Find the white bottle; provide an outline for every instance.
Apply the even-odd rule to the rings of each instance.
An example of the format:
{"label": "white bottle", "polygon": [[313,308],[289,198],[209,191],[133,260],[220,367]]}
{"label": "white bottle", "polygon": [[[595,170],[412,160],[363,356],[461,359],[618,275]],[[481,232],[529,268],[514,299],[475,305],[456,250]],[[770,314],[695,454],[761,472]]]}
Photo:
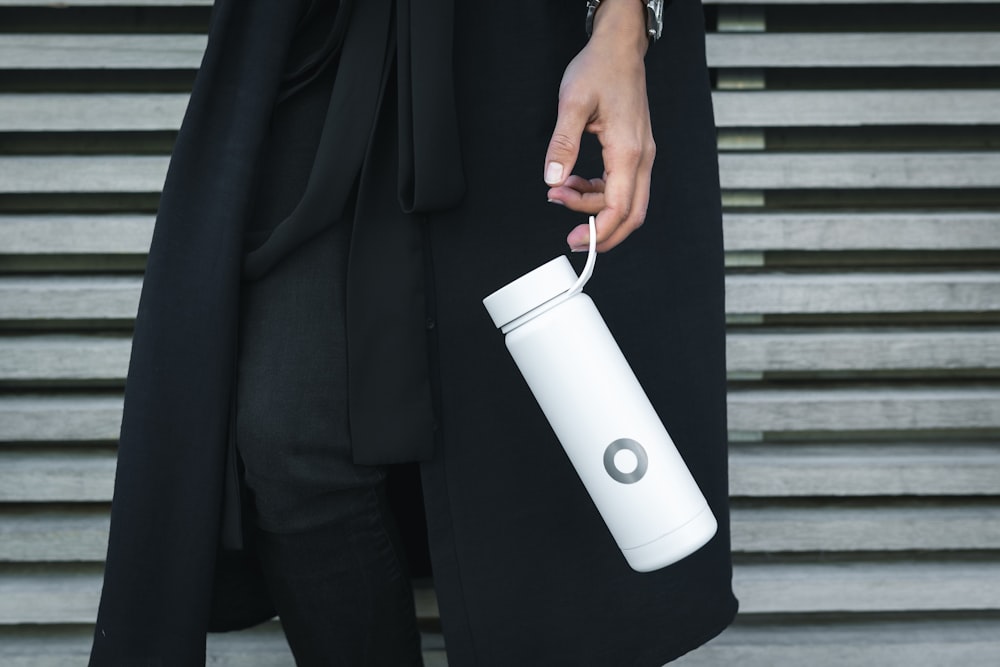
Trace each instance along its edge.
{"label": "white bottle", "polygon": [[632,569],[642,572],[655,570],[682,559],[708,542],[717,530],[717,521],[592,300],[581,289],[594,270],[596,232],[591,218],[591,246],[586,267],[579,278],[565,256],[554,259],[488,296],[483,302],[497,327],[505,334],[508,349],[626,559]]}

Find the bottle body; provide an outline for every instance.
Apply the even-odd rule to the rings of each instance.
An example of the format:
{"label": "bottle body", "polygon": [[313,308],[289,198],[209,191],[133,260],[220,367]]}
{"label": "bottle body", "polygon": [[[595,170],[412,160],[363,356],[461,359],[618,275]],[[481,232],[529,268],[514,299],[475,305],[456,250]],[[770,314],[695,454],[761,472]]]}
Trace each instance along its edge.
{"label": "bottle body", "polygon": [[648,572],[668,565],[701,548],[714,534],[718,525],[705,500],[592,300],[581,291],[551,305],[508,331],[505,344],[631,568]]}

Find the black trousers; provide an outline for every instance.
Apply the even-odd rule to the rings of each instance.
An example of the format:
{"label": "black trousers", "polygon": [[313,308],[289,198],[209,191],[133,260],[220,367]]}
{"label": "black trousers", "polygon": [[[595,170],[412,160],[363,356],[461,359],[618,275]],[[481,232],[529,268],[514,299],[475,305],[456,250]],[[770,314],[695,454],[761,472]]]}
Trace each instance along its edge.
{"label": "black trousers", "polygon": [[421,654],[411,585],[397,532],[384,492],[386,470],[380,467],[353,464],[346,408],[346,373],[343,307],[343,277],[350,232],[335,226],[304,246],[260,280],[244,285],[241,308],[240,351],[237,367],[236,438],[252,503],[256,526],[255,540],[267,585],[299,667],[342,665],[348,667],[421,665]]}

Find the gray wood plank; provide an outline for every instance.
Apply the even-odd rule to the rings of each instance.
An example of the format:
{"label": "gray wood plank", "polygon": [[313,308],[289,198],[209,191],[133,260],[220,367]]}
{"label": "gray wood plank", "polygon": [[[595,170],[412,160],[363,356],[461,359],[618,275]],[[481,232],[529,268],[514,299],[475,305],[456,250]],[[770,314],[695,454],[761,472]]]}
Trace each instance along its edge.
{"label": "gray wood plank", "polygon": [[[771,497],[792,498],[818,496],[840,497],[913,496],[996,496],[1000,467],[1000,450],[997,445],[915,444],[769,445],[738,443],[730,451],[730,493],[738,497]],[[81,448],[73,450],[19,449],[0,451],[0,502],[108,502],[112,495],[116,457],[112,450]],[[0,439],[9,439],[8,431],[0,428]],[[75,433],[65,438],[80,437]]]}
{"label": "gray wood plank", "polygon": [[764,445],[738,444],[730,448],[730,494],[735,497],[807,498],[811,497],[976,496],[996,496],[1000,476],[1000,445],[918,444],[874,444],[803,445]]}
{"label": "gray wood plank", "polygon": [[728,420],[731,431],[764,432],[809,432],[815,434],[855,431],[971,430],[1000,428],[1000,389],[991,387],[961,387],[921,388],[911,385],[903,388],[883,387],[812,389],[735,389],[730,391],[728,399]]}
{"label": "gray wood plank", "polygon": [[928,67],[993,66],[1000,64],[1000,41],[991,32],[940,32],[920,33],[872,32],[868,33],[724,33],[708,34],[706,41],[707,59],[711,67],[897,67],[924,66]]}
{"label": "gray wood plank", "polygon": [[1000,610],[1000,562],[909,563],[898,562],[790,563],[744,564],[736,568],[734,574],[734,588],[744,613],[889,612],[897,611],[984,610]]}
{"label": "gray wood plank", "polygon": [[156,193],[161,190],[165,177],[169,158],[165,156],[95,156],[75,155],[71,156],[0,156],[0,194],[87,193]]}
{"label": "gray wood plank", "polygon": [[979,125],[1000,123],[1000,91],[984,90],[800,91],[763,91],[715,91],[713,96],[716,124],[720,127],[780,127],[894,125]]}
{"label": "gray wood plank", "polygon": [[732,510],[731,523],[733,551],[740,553],[807,552],[1000,550],[1000,504],[993,502],[982,505],[958,506],[936,506],[931,502],[901,506],[868,503],[861,507],[830,502],[803,501],[803,505],[794,507],[736,507]]}
{"label": "gray wood plank", "polygon": [[[79,625],[41,626],[21,625],[0,627],[0,662],[6,667],[62,667],[86,664],[94,631],[93,625]],[[243,631],[209,634],[206,644],[206,664],[212,667],[294,667],[294,660],[284,638],[280,625],[274,620]],[[423,653],[425,667],[447,667],[442,636],[435,633],[422,633]]]}
{"label": "gray wood plank", "polygon": [[119,434],[123,401],[122,396],[105,396],[101,395],[37,397],[33,396],[8,395],[0,397],[0,442],[116,442]]}
{"label": "gray wood plank", "polygon": [[169,69],[198,69],[207,41],[205,35],[174,34],[117,35],[112,34],[0,34],[0,68],[9,70],[24,69],[139,69],[148,70]]}
{"label": "gray wood plank", "polygon": [[36,214],[32,215],[0,215],[0,255],[57,255],[61,254],[80,255],[90,254],[107,255],[142,255],[147,253],[152,235],[154,215],[113,214],[99,215],[58,215]]}
{"label": "gray wood plank", "polygon": [[728,212],[724,214],[725,247],[730,252],[802,251],[949,250],[979,250],[1000,248],[1000,214],[989,212],[970,212],[928,211],[908,213],[836,212],[807,213],[755,212]]}
{"label": "gray wood plank", "polygon": [[784,333],[764,331],[756,332],[730,332],[727,336],[727,368],[732,373],[790,373],[900,371],[982,371],[988,369],[1000,369],[1000,329],[979,330],[909,331],[892,330],[880,331],[801,331]]}
{"label": "gray wood plank", "polygon": [[[716,123],[720,127],[765,127],[903,125],[979,125],[1000,123],[1000,91],[987,90],[865,91],[765,91],[716,91],[713,95]],[[162,93],[16,94],[0,94],[0,131],[11,132],[130,131],[173,131],[178,130],[189,96],[182,93]]]}
{"label": "gray wood plank", "polygon": [[[733,550],[738,553],[891,551],[1000,550],[1000,505],[938,506],[931,504],[898,507],[873,504],[861,507],[826,502],[805,507],[778,507],[734,508],[731,517]],[[108,537],[108,513],[106,508],[50,506],[41,505],[36,507],[0,508],[0,562],[99,562],[104,560]]]}
{"label": "gray wood plank", "polygon": [[[798,563],[740,564],[734,570],[734,586],[744,614],[822,612],[889,612],[919,610],[1000,610],[1000,563],[956,562],[892,562]],[[100,587],[100,571],[92,567],[83,567],[78,571],[44,568],[0,572],[0,624],[47,623],[92,623],[95,616]]]}
{"label": "gray wood plank", "polygon": [[952,312],[995,312],[1000,309],[1000,275],[986,272],[950,273],[889,273],[858,272],[839,274],[739,274],[726,277],[726,313],[799,314]]}
{"label": "gray wood plank", "polygon": [[81,94],[35,93],[0,93],[0,131],[9,132],[131,131],[174,131],[179,128],[189,97],[186,93],[85,93]]}
{"label": "gray wood plank", "polygon": [[[828,153],[724,153],[720,155],[720,176],[723,187],[728,189],[935,188],[1000,188],[1000,153],[982,152]],[[89,193],[154,193],[161,190],[169,158],[162,156],[103,156],[0,156],[0,194]]]}
{"label": "gray wood plank", "polygon": [[1000,622],[994,619],[953,620],[927,619],[896,621],[866,620],[804,623],[801,619],[778,619],[771,623],[737,623],[711,642],[671,664],[680,667],[718,667],[723,664],[745,667],[936,667],[961,665],[965,667],[993,667],[1000,662]]}
{"label": "gray wood plank", "polygon": [[[734,274],[726,279],[727,314],[791,314],[964,313],[1000,312],[1000,273],[971,271],[967,272],[915,273],[784,274]],[[32,277],[0,277],[0,320],[21,321],[127,320],[135,317],[141,286],[141,278],[132,276]]]}
{"label": "gray wood plank", "polygon": [[[971,250],[1000,249],[1000,215],[989,212],[928,212],[911,213],[829,212],[823,213],[729,212],[724,215],[726,249],[731,252],[801,251],[943,250]],[[110,214],[92,215],[9,214],[0,216],[0,255],[96,254],[143,254],[148,250],[154,219],[151,215]]]}
{"label": "gray wood plank", "polygon": [[0,0],[0,6],[23,7],[96,7],[167,7],[195,6],[211,6],[215,0],[60,0],[56,2],[52,0]]}
{"label": "gray wood plank", "polygon": [[[803,67],[944,66],[994,66],[1000,63],[1000,46],[991,32],[934,33],[812,33],[708,34],[706,41],[708,64],[713,67]],[[77,35],[51,34],[25,35],[0,35],[0,61],[6,69],[197,69],[207,41],[203,35]]]}
{"label": "gray wood plank", "polygon": [[1000,188],[1000,153],[982,152],[924,152],[816,153],[809,152],[781,153],[722,153],[719,157],[721,184],[726,189],[784,189],[957,188]]}
{"label": "gray wood plank", "polygon": [[108,541],[109,511],[106,506],[83,505],[78,507],[71,507],[56,505],[23,505],[15,507],[7,505],[0,508],[0,562],[65,562],[82,561],[99,562],[104,560]]}
{"label": "gray wood plank", "polygon": [[0,450],[0,502],[105,502],[112,499],[116,460],[114,451],[82,449],[75,451],[33,451],[29,452]]}
{"label": "gray wood plank", "polygon": [[136,315],[141,287],[141,278],[129,276],[73,277],[44,276],[40,277],[0,277],[0,320],[90,320],[131,320]]}
{"label": "gray wood plank", "polygon": [[[807,330],[788,332],[762,331],[758,332],[734,331],[727,335],[727,365],[731,374],[742,378],[748,373],[808,373],[829,372],[866,374],[874,371],[917,372],[977,372],[1000,369],[1000,329],[911,331],[891,329],[886,331],[868,330]],[[0,381],[32,382],[95,381],[121,383],[125,379],[132,342],[126,334],[85,336],[74,335],[42,334],[38,335],[0,337]]]}
{"label": "gray wood plank", "polygon": [[[720,176],[723,187],[728,189],[935,188],[1000,188],[1000,153],[982,152],[828,153],[724,153],[720,155]],[[155,193],[161,190],[169,158],[165,156],[102,156],[0,156],[0,194],[91,193]]]}
{"label": "gray wood plank", "polygon": [[131,340],[126,334],[99,336],[53,335],[29,336],[13,336],[0,338],[0,380],[15,381],[66,381],[89,380],[123,382],[126,376],[131,348]]}

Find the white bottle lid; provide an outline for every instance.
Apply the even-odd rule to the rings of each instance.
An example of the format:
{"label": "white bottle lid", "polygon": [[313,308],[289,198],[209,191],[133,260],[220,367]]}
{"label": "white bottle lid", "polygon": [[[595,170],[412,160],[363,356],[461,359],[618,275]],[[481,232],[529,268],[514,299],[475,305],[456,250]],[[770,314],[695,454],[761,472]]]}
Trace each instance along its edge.
{"label": "white bottle lid", "polygon": [[529,272],[486,297],[483,302],[495,325],[500,328],[535,308],[569,291],[579,278],[566,256],[560,256]]}
{"label": "white bottle lid", "polygon": [[558,257],[522,276],[486,297],[483,302],[495,325],[500,328],[536,308],[568,292],[579,292],[592,274],[596,257],[596,235],[595,220],[592,215],[589,220],[590,240],[587,262],[580,276],[578,276],[566,256]]}

